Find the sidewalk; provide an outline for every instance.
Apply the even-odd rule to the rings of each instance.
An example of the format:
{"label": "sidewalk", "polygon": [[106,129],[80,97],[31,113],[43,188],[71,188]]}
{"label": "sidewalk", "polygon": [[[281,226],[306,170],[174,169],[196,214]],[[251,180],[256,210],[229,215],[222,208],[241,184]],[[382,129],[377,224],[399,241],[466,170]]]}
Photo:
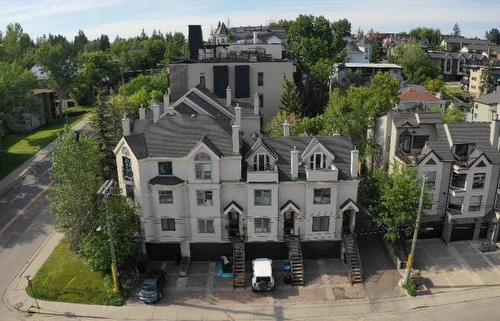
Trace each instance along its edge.
{"label": "sidewalk", "polygon": [[369,299],[369,298],[334,301],[323,303],[308,303],[300,304],[288,303],[278,304],[272,300],[265,304],[250,304],[238,303],[230,304],[210,303],[193,305],[182,303],[166,305],[162,304],[152,305],[145,305],[141,303],[130,303],[121,307],[90,305],[53,302],[38,300],[41,309],[37,310],[34,306],[34,300],[25,292],[26,282],[25,275],[34,276],[63,237],[62,233],[53,233],[26,266],[13,280],[3,295],[3,300],[11,310],[25,315],[29,313],[39,313],[40,315],[115,320],[262,320],[303,319],[321,319],[327,317],[358,316],[409,311],[416,309],[424,309],[495,298],[500,298],[500,286],[484,287],[456,292],[449,292],[413,298],[407,296],[383,299]]}
{"label": "sidewalk", "polygon": [[[12,186],[16,182],[22,179],[32,166],[33,164],[42,160],[49,156],[56,147],[57,139],[56,139],[50,143],[42,149],[36,154],[28,160],[19,166],[9,174],[0,180],[0,194],[2,194]],[[86,116],[80,121],[76,124],[71,127],[71,129],[76,130],[80,130],[86,126],[89,123],[88,118],[90,116]]]}

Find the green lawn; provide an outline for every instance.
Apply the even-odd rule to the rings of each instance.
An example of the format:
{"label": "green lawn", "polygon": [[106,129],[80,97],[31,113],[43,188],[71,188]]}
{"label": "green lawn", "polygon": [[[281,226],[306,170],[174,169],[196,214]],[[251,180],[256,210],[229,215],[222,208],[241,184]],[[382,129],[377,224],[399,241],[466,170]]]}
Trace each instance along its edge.
{"label": "green lawn", "polygon": [[[97,272],[93,272],[81,259],[80,257],[70,250],[67,244],[63,240],[56,248],[33,279],[33,293],[36,298],[53,301],[92,304],[119,304],[121,299],[111,293],[112,283],[112,279]],[[28,293],[33,296],[30,290],[26,289]]]}
{"label": "green lawn", "polygon": [[[0,152],[0,179],[4,177],[34,155],[43,148],[55,139],[60,131],[62,131],[65,125],[65,120],[61,120],[42,127],[33,132],[17,134],[8,134],[1,139]],[[70,113],[67,114],[68,118],[68,125],[70,126],[81,120],[89,110],[88,108],[84,108],[76,107],[77,110],[72,109]]]}

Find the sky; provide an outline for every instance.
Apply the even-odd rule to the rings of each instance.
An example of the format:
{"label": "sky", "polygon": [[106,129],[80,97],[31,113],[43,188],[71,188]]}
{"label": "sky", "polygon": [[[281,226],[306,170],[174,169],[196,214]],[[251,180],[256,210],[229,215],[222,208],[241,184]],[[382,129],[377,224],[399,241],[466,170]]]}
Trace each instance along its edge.
{"label": "sky", "polygon": [[212,26],[216,27],[218,21],[229,21],[231,26],[252,25],[264,25],[271,21],[294,18],[300,14],[323,15],[331,21],[346,18],[352,23],[352,33],[360,28],[366,32],[371,29],[381,32],[395,32],[406,31],[419,26],[439,28],[443,34],[450,34],[455,21],[459,24],[463,35],[484,37],[485,31],[495,27],[500,28],[500,0],[398,0],[311,0],[307,1],[285,0],[253,0],[247,1],[223,0],[52,0],[0,0],[0,30],[5,30],[5,26],[11,22],[19,22],[27,33],[34,38],[48,33],[61,34],[72,39],[81,28],[89,38],[94,39],[104,32],[114,39],[116,35],[126,37],[138,35],[143,28],[149,34],[155,29],[163,32],[180,31],[187,34],[187,25],[192,24],[202,24],[204,39],[208,37]]}

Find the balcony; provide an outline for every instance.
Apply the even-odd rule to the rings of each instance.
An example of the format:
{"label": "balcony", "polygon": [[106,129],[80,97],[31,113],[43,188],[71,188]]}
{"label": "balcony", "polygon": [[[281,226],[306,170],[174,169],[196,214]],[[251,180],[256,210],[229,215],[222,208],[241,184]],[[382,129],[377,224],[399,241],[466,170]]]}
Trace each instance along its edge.
{"label": "balcony", "polygon": [[420,159],[420,155],[412,155],[408,153],[405,152],[399,148],[397,148],[395,152],[395,155],[403,164],[411,166],[415,166],[418,162]]}
{"label": "balcony", "polygon": [[334,181],[338,181],[338,170],[334,164],[333,164],[328,168],[315,170],[310,168],[306,167],[306,175],[307,181],[321,182]]}
{"label": "balcony", "polygon": [[249,167],[247,171],[247,183],[273,182],[277,182],[279,181],[278,174],[278,169],[276,165],[271,165],[268,169],[261,171],[258,170],[256,171]]}

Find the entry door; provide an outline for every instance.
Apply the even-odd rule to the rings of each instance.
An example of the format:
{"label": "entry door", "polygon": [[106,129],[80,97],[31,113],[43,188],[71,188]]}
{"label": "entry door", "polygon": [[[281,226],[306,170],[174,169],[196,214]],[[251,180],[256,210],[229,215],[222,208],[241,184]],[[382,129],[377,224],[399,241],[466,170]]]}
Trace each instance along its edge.
{"label": "entry door", "polygon": [[238,237],[240,233],[239,232],[239,213],[235,212],[231,212],[228,214],[229,216],[228,230],[230,238],[231,237]]}
{"label": "entry door", "polygon": [[292,211],[288,211],[284,213],[284,235],[286,236],[295,234],[294,233],[294,214]]}
{"label": "entry door", "polygon": [[474,233],[475,223],[472,223],[468,224],[453,224],[450,240],[451,241],[472,240],[473,238]]}

